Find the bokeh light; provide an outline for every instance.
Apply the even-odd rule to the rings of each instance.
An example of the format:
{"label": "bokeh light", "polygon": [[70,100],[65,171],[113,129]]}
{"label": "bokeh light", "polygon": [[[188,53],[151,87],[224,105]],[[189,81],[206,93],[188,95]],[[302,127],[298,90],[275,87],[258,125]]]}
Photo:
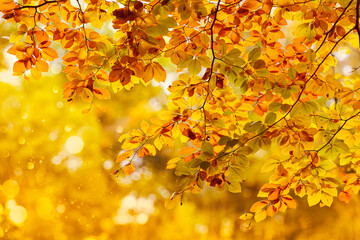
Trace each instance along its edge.
{"label": "bokeh light", "polygon": [[11,207],[10,210],[9,216],[12,222],[18,225],[22,224],[26,219],[27,217],[27,212],[25,208],[21,206],[16,206],[18,205]]}
{"label": "bokeh light", "polygon": [[6,197],[10,198],[14,198],[15,197],[19,194],[20,188],[19,184],[14,180],[10,179],[6,181],[5,181],[2,186],[2,191]]}
{"label": "bokeh light", "polygon": [[76,154],[81,152],[84,146],[84,143],[81,137],[77,136],[70,136],[66,141],[65,146],[67,151],[72,154]]}

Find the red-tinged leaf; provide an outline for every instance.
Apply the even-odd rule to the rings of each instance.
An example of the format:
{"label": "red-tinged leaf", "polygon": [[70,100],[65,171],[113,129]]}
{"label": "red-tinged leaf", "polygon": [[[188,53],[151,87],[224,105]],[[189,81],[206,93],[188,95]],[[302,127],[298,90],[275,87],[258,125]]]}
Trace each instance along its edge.
{"label": "red-tinged leaf", "polygon": [[123,71],[121,73],[119,77],[119,79],[122,85],[124,86],[128,84],[131,80],[131,75],[133,75],[134,74],[132,70],[128,68]]}
{"label": "red-tinged leaf", "polygon": [[219,32],[218,34],[219,36],[224,37],[228,35],[232,30],[234,28],[230,27],[225,27],[227,28],[222,28]]}
{"label": "red-tinged leaf", "polygon": [[253,204],[250,209],[250,212],[257,212],[262,209],[266,207],[269,203],[269,201],[263,200],[264,201],[260,201]]}
{"label": "red-tinged leaf", "polygon": [[110,72],[109,77],[109,81],[111,82],[115,82],[119,80],[120,78],[120,76],[122,72],[121,70],[114,70]]}
{"label": "red-tinged leaf", "polygon": [[143,147],[142,147],[138,153],[138,157],[140,158],[150,155],[150,152],[147,148]]}
{"label": "red-tinged leaf", "polygon": [[296,202],[291,196],[287,195],[286,196],[282,196],[282,201],[287,207],[295,209],[297,207],[297,203]]}
{"label": "red-tinged leaf", "polygon": [[269,193],[268,198],[268,200],[275,200],[279,198],[280,194],[280,189],[277,189]]}
{"label": "red-tinged leaf", "polygon": [[223,88],[224,86],[224,79],[225,78],[216,76],[216,86],[219,88]]}
{"label": "red-tinged leaf", "polygon": [[96,97],[101,100],[106,99],[110,99],[110,95],[109,91],[103,88],[93,88],[93,92],[95,96]]}
{"label": "red-tinged leaf", "polygon": [[266,214],[271,217],[275,215],[278,210],[274,205],[270,205],[270,206],[266,208]]}
{"label": "red-tinged leaf", "polygon": [[126,175],[130,175],[135,171],[135,167],[133,163],[131,161],[130,163],[124,166],[123,169]]}
{"label": "red-tinged leaf", "polygon": [[183,135],[191,139],[192,140],[196,139],[196,134],[192,131],[190,126],[184,123],[180,123],[180,131],[182,134]]}
{"label": "red-tinged leaf", "polygon": [[129,151],[124,152],[119,155],[116,161],[116,162],[120,162],[126,160],[126,159],[131,157],[132,156],[134,152],[133,150],[129,150]]}
{"label": "red-tinged leaf", "polygon": [[144,147],[145,148],[149,151],[149,155],[155,156],[156,154],[156,149],[154,145],[150,144],[145,144]]}

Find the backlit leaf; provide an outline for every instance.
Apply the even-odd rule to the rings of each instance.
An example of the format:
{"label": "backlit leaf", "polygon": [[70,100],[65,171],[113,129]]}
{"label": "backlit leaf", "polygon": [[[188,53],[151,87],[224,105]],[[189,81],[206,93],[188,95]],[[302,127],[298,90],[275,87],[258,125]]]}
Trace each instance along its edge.
{"label": "backlit leaf", "polygon": [[135,171],[135,167],[133,163],[131,161],[130,163],[124,166],[123,169],[126,175],[130,175]]}

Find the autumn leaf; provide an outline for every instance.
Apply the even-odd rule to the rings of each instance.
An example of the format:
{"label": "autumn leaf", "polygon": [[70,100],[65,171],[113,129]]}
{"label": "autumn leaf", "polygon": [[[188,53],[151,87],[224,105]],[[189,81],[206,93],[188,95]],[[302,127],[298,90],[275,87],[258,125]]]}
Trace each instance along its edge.
{"label": "autumn leaf", "polygon": [[117,160],[115,161],[120,162],[129,158],[133,155],[134,151],[132,150],[128,150],[130,151],[126,151],[120,154],[117,159]]}
{"label": "autumn leaf", "polygon": [[135,171],[135,167],[133,163],[131,161],[130,163],[124,166],[123,169],[126,175],[130,175]]}

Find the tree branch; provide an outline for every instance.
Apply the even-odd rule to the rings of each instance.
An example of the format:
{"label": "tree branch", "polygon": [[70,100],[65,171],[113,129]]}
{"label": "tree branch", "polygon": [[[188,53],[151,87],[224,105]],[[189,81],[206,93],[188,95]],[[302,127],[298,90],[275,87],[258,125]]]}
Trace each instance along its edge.
{"label": "tree branch", "polygon": [[54,0],[50,1],[45,1],[44,3],[37,5],[28,5],[22,6],[18,8],[13,9],[16,10],[18,10],[28,8],[34,8],[36,9],[45,5],[53,3],[59,3],[64,1],[65,0],[55,1],[57,0]]}
{"label": "tree branch", "polygon": [[354,28],[357,32],[359,37],[359,49],[360,47],[360,32],[359,23],[360,9],[359,11],[360,4],[360,0],[357,0],[356,7],[356,22]]}
{"label": "tree branch", "polygon": [[[345,8],[341,15],[340,15],[334,23],[332,27],[326,34],[322,42],[318,48],[315,52],[318,52],[325,42],[329,34],[333,31],[337,24],[345,13],[353,1],[354,0],[351,0]],[[359,2],[359,0],[357,0],[357,5]],[[358,11],[358,6],[357,9]],[[357,22],[358,24],[358,19]]]}

